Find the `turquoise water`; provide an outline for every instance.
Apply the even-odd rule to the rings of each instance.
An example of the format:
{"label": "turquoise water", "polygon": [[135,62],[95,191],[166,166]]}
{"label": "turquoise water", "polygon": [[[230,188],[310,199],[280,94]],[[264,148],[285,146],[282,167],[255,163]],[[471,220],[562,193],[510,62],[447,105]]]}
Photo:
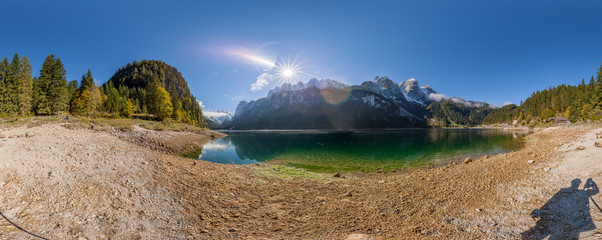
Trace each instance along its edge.
{"label": "turquoise water", "polygon": [[340,171],[367,171],[379,169],[393,169],[417,166],[432,165],[469,156],[489,155],[511,151],[522,147],[522,135],[494,129],[409,129],[405,130],[375,131],[237,131],[225,132],[229,136],[211,141],[204,145],[199,159],[218,163],[233,164],[248,164],[266,162],[304,168],[311,170],[327,172]]}

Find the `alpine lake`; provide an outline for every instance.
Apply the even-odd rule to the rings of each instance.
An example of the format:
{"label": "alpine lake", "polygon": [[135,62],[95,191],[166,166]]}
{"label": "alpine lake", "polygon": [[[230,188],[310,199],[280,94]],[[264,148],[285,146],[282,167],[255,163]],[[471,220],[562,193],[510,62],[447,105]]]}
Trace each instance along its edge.
{"label": "alpine lake", "polygon": [[187,154],[187,156],[201,160],[225,164],[244,164],[267,163],[299,168],[317,172],[365,172],[382,170],[387,171],[392,170],[426,166],[434,166],[451,161],[458,161],[468,157],[479,157],[483,155],[491,155],[508,152],[518,149],[522,146],[524,133],[515,133],[497,129],[398,129],[396,130],[375,130],[323,131],[319,130],[263,131],[224,131],[228,136],[208,142],[201,149]]}

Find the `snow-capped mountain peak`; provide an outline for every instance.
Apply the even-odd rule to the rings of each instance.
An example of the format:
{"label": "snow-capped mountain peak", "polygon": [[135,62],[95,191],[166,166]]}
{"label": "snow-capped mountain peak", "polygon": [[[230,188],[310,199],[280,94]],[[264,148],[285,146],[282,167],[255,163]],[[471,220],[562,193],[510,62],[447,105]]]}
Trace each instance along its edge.
{"label": "snow-capped mountain peak", "polygon": [[401,83],[400,84],[401,88],[402,86],[406,92],[409,92],[419,87],[419,85],[416,79],[415,78],[411,78]]}
{"label": "snow-capped mountain peak", "polygon": [[418,82],[415,78],[411,78],[407,80],[400,83],[399,82],[399,87],[403,89],[406,99],[426,106],[430,103],[430,99],[428,97],[429,94],[426,93],[424,89],[428,89],[426,90],[427,92],[429,88],[433,93],[435,91],[430,88],[430,86],[424,86],[427,88],[421,88]]}
{"label": "snow-capped mountain peak", "polygon": [[203,115],[208,119],[216,123],[220,124],[224,122],[225,121],[231,120],[233,116],[230,112],[226,110],[221,109],[219,110],[212,111],[208,110],[204,110],[203,113]]}

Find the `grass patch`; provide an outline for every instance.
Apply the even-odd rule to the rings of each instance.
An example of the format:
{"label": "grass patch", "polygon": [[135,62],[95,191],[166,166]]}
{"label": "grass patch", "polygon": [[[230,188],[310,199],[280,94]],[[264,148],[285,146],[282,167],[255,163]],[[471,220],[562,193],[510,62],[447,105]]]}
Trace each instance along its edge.
{"label": "grass patch", "polygon": [[434,166],[436,163],[430,160],[400,161],[378,161],[364,160],[360,158],[355,158],[347,156],[343,154],[332,154],[320,157],[301,154],[285,154],[277,157],[266,162],[271,164],[290,167],[307,170],[312,172],[321,173],[352,172],[369,172],[386,171],[401,170],[411,168],[429,166]]}
{"label": "grass patch", "polygon": [[5,116],[0,119],[0,127],[4,128],[8,128],[25,127],[30,128],[40,126],[51,123],[62,123],[65,127],[70,128],[68,127],[76,128],[74,127],[85,125],[85,121],[80,120],[82,119],[71,118],[68,120],[66,120],[64,115],[57,116],[27,116],[9,117]]}
{"label": "grass patch", "polygon": [[274,178],[287,179],[299,178],[322,179],[326,179],[326,176],[322,174],[313,172],[303,169],[292,167],[283,166],[277,165],[266,165],[266,166],[258,170],[258,175],[266,177]]}
{"label": "grass patch", "polygon": [[200,149],[192,150],[194,151],[185,152],[181,154],[182,157],[194,159],[198,159],[203,149],[201,147]]}
{"label": "grass patch", "polygon": [[311,164],[295,162],[289,162],[285,165],[297,168],[305,169],[309,171],[320,173],[352,172],[366,172],[387,171],[398,170],[418,167],[429,166],[434,166],[430,163],[421,162],[401,163],[392,163],[388,164],[384,163],[366,164],[362,164],[356,165],[352,163],[348,165],[325,165]]}
{"label": "grass patch", "polygon": [[254,182],[260,184],[264,184],[268,183],[266,180],[258,178],[254,178],[253,181]]}
{"label": "grass patch", "polygon": [[200,132],[207,129],[198,127],[183,123],[179,123],[172,121],[156,121],[140,119],[128,118],[94,118],[89,120],[91,123],[102,126],[108,126],[117,128],[125,131],[132,130],[133,126],[137,125],[143,128],[151,130],[161,131],[165,131],[192,132]]}
{"label": "grass patch", "polygon": [[68,129],[91,129],[103,132],[112,132],[114,128],[123,131],[132,131],[136,125],[150,130],[165,131],[192,132],[199,133],[207,129],[183,123],[178,123],[174,121],[156,121],[137,118],[106,118],[102,117],[94,118],[89,118],[78,116],[73,116],[69,115],[69,119],[67,120],[64,115],[54,115],[50,116],[6,116],[0,117],[0,127],[5,128],[26,127],[30,128],[52,123],[59,123]]}

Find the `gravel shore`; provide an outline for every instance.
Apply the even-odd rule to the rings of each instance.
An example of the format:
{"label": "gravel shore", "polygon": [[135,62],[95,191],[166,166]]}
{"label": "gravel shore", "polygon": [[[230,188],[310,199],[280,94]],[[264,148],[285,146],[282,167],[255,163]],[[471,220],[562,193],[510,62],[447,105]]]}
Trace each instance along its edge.
{"label": "gravel shore", "polygon": [[[224,135],[211,131],[192,133],[148,130],[136,127],[128,131],[103,132],[86,129],[69,129],[58,122],[30,128],[16,127],[0,131],[0,213],[0,239],[36,239],[32,234],[51,239],[218,239],[229,238],[252,239],[436,239],[443,238],[466,239],[501,239],[544,236],[572,237],[575,233],[582,238],[599,239],[600,231],[590,225],[601,226],[602,212],[593,203],[602,204],[602,194],[591,194],[587,208],[571,203],[588,180],[602,184],[602,148],[594,146],[601,128],[594,125],[548,128],[527,136],[525,146],[519,151],[474,159],[466,163],[456,163],[440,167],[365,174],[343,173],[338,177],[263,164],[239,166],[196,161],[173,155],[201,146],[204,142]],[[550,220],[549,216],[572,219],[570,223]],[[565,209],[588,209],[577,216]],[[557,202],[570,206],[556,211],[553,206]],[[577,189],[569,187],[576,178],[582,182]],[[533,210],[540,215],[532,219]]]}

